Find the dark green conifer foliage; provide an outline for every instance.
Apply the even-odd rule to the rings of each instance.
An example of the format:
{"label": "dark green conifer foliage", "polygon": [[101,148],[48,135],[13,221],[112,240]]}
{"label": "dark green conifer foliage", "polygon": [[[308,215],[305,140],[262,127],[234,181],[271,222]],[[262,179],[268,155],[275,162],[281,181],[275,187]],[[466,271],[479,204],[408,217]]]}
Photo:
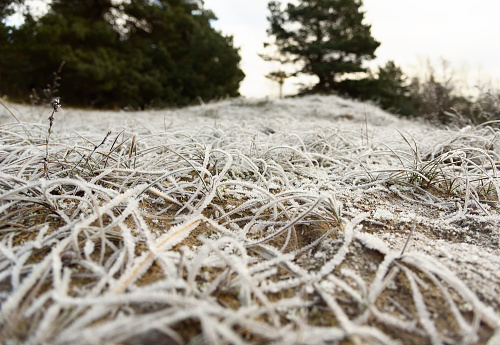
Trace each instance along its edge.
{"label": "dark green conifer foliage", "polygon": [[413,114],[414,110],[409,100],[409,87],[405,76],[401,68],[394,63],[394,61],[388,61],[385,65],[379,68],[377,76],[373,80],[372,85],[372,89],[367,92],[367,96],[371,96],[370,98],[379,102],[382,108],[386,109],[390,109],[395,112],[405,115]]}
{"label": "dark green conifer foliage", "polygon": [[232,38],[223,36],[212,28],[209,21],[216,18],[211,11],[204,10],[199,1],[185,0],[136,0],[120,3],[109,0],[54,0],[48,13],[37,21],[28,16],[24,25],[17,29],[11,27],[4,38],[0,30],[0,44],[5,44],[5,57],[0,55],[0,73],[6,77],[0,83],[0,93],[24,100],[34,87],[42,88],[51,81],[53,71],[58,69],[63,60],[65,64],[61,76],[60,95],[66,105],[103,107],[107,108],[129,106],[136,107],[185,105],[195,102],[199,96],[205,100],[229,96],[237,96],[239,85],[244,76],[238,65],[240,61],[238,50],[233,47]]}
{"label": "dark green conifer foliage", "polygon": [[268,7],[270,11],[269,21],[271,25],[267,32],[274,38],[274,43],[280,55],[276,60],[282,62],[293,63],[299,67],[294,74],[304,74],[317,76],[319,80],[310,92],[330,92],[337,89],[338,82],[350,74],[366,71],[362,65],[364,61],[375,58],[374,52],[380,44],[371,35],[371,26],[363,23],[364,14],[360,9],[363,1],[357,0],[299,0],[297,5],[289,3],[283,10],[280,2],[276,1],[269,2]]}
{"label": "dark green conifer foliage", "polygon": [[19,0],[0,0],[0,94],[4,86],[8,84],[8,79],[12,73],[9,69],[13,63],[17,61],[17,56],[22,49],[20,46],[15,49],[11,49],[12,42],[15,38],[16,35],[12,32],[12,28],[6,24],[6,20],[10,15],[14,13],[14,6],[22,4],[25,1]]}
{"label": "dark green conifer foliage", "polygon": [[151,5],[150,1],[135,1],[125,7],[124,11],[131,17],[124,28],[126,32],[128,47],[127,54],[134,68],[129,69],[126,83],[137,90],[137,94],[144,99],[162,98],[167,104],[188,104],[198,97],[204,99],[238,95],[239,84],[244,75],[238,66],[240,59],[238,52],[232,46],[232,38],[224,36],[210,28],[210,21],[216,18],[211,11],[201,11],[196,2],[171,1],[157,1],[155,5]]}

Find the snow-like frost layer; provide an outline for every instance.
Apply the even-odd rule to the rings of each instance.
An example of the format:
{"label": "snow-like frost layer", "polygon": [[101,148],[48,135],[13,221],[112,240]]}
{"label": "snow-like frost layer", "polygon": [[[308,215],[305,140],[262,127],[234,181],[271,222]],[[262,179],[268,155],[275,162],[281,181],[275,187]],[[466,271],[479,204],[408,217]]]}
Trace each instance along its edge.
{"label": "snow-like frost layer", "polygon": [[[401,329],[436,344],[446,341],[481,341],[478,321],[492,333],[500,329],[500,269],[497,165],[500,151],[498,130],[490,128],[437,129],[420,122],[400,119],[374,106],[329,95],[280,100],[237,99],[180,109],[136,112],[91,111],[64,109],[57,113],[48,148],[46,144],[48,108],[6,104],[10,110],[0,107],[0,211],[3,223],[0,244],[0,290],[2,334],[9,342],[68,344],[121,343],[160,333],[181,344],[186,338],[181,325],[195,321],[199,326],[199,339],[209,343],[245,343],[248,336],[258,342],[322,344],[349,338],[358,343],[394,343]],[[440,324],[426,295],[432,285],[439,293],[456,325],[449,329]],[[327,327],[312,323],[315,313],[326,308],[336,321]],[[409,286],[412,306],[402,305],[392,293],[405,286]],[[160,271],[162,279],[144,283],[149,271]],[[369,322],[373,318],[393,331],[386,334]],[[276,299],[273,294],[286,294],[296,290],[295,297]],[[224,305],[220,296],[234,299]],[[22,325],[23,319],[30,319],[31,326]],[[464,314],[475,312],[471,322]],[[24,232],[37,234],[19,239]]]}

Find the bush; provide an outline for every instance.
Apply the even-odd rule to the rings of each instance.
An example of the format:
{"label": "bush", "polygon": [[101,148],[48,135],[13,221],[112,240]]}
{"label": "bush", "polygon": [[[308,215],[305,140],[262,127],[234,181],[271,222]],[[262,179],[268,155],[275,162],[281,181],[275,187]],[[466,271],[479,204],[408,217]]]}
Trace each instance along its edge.
{"label": "bush", "polygon": [[[421,117],[432,123],[440,125],[448,125],[453,124],[458,126],[471,125],[478,125],[485,122],[500,120],[500,91],[480,89],[477,96],[468,96],[460,95],[453,71],[446,70],[442,77],[438,77],[435,68],[428,64],[426,77],[413,77],[409,83],[408,78],[401,69],[393,61],[389,61],[386,65],[379,67],[376,73],[370,72],[366,78],[355,80],[345,80],[339,83],[339,93],[358,99],[376,101],[382,108],[401,115]],[[447,67],[447,62],[443,61],[443,68]]]}

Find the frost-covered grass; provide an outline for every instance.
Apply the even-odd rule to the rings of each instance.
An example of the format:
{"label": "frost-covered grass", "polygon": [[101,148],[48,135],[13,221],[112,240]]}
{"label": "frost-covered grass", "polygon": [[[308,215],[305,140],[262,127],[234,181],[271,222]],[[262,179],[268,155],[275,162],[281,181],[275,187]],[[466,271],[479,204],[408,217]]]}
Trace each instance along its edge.
{"label": "frost-covered grass", "polygon": [[0,341],[9,344],[243,344],[247,343],[306,344],[446,344],[497,344],[500,340],[500,272],[498,188],[499,131],[485,126],[448,130],[394,117],[369,104],[362,104],[331,96],[275,101],[234,100],[171,111],[127,112],[103,112],[63,109],[57,112],[48,137],[51,109],[8,104],[0,112]]}

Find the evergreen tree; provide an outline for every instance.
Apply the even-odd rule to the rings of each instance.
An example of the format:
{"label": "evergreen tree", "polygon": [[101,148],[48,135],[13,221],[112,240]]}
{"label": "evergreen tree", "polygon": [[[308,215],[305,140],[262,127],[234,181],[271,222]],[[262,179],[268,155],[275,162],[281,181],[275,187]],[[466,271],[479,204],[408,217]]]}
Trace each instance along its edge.
{"label": "evergreen tree", "polygon": [[11,33],[12,35],[12,29],[6,23],[7,18],[14,13],[14,6],[22,4],[24,2],[21,0],[0,0],[0,90],[2,89],[2,85],[8,85],[7,77],[8,79],[8,73],[6,73],[13,60],[13,56],[12,52],[8,49],[12,40]]}
{"label": "evergreen tree", "polygon": [[238,66],[240,59],[237,49],[232,48],[232,38],[222,36],[210,27],[210,21],[216,18],[211,11],[202,11],[196,2],[186,1],[158,1],[153,4],[149,0],[132,2],[123,9],[129,18],[124,29],[127,33],[129,62],[135,67],[130,69],[125,84],[136,89],[143,99],[149,98],[152,103],[156,103],[160,99],[167,104],[188,104],[198,97],[205,99],[238,95],[239,84],[244,75]]}
{"label": "evergreen tree", "polygon": [[211,28],[210,21],[216,19],[211,11],[203,9],[201,1],[185,0],[134,0],[127,2],[107,0],[53,0],[49,12],[37,21],[28,15],[24,24],[19,28],[9,28],[5,38],[0,37],[5,53],[0,55],[0,75],[4,77],[0,84],[0,92],[16,98],[26,98],[33,87],[42,87],[51,81],[53,73],[65,62],[61,77],[60,96],[65,104],[100,107],[136,107],[186,105],[195,102],[198,97],[206,99],[238,95],[239,84],[245,75],[238,67],[240,59],[238,52],[233,46],[231,37],[225,37]]}
{"label": "evergreen tree", "polygon": [[370,98],[378,101],[383,109],[389,109],[395,112],[405,115],[409,115],[414,113],[414,110],[410,103],[409,96],[409,88],[407,84],[407,79],[401,68],[394,63],[394,61],[388,61],[385,66],[379,67],[377,76],[372,84],[372,88],[369,92]]}
{"label": "evergreen tree", "polygon": [[363,1],[357,0],[299,0],[297,5],[288,3],[284,11],[279,1],[271,1],[268,5],[270,12],[269,20],[271,25],[267,32],[270,36],[274,37],[274,44],[280,54],[279,58],[268,57],[269,59],[295,64],[301,67],[294,74],[316,75],[320,81],[313,87],[312,92],[330,92],[337,89],[338,83],[345,75],[366,71],[362,66],[363,62],[375,58],[374,52],[380,44],[371,35],[371,27],[363,23],[364,14],[360,9]]}
{"label": "evergreen tree", "polygon": [[410,94],[410,86],[402,69],[392,61],[388,61],[385,65],[379,67],[377,72],[368,71],[368,77],[352,80],[343,80],[338,85],[339,92],[350,97],[365,100],[371,100],[376,102],[380,107],[402,115],[415,115],[415,111]]}
{"label": "evergreen tree", "polygon": [[37,56],[40,62],[35,64],[37,77],[36,85],[42,85],[43,80],[50,76],[51,71],[56,71],[64,60],[65,64],[61,77],[62,83],[60,94],[66,104],[71,104],[87,106],[108,106],[118,105],[113,102],[120,87],[120,75],[125,66],[125,62],[121,56],[119,34],[107,20],[107,16],[113,7],[112,0],[55,0],[51,5],[51,11],[37,23],[34,31],[38,41],[31,48],[33,56]]}

